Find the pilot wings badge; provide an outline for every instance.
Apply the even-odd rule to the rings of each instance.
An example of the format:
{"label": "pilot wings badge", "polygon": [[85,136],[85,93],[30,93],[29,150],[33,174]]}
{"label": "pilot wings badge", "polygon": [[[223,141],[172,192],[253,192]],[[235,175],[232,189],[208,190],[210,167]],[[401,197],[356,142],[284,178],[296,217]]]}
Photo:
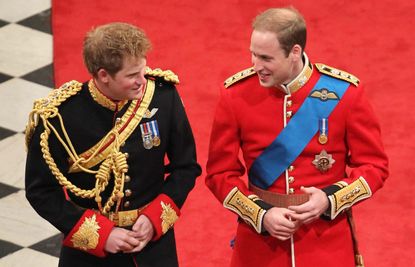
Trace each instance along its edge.
{"label": "pilot wings badge", "polygon": [[330,100],[339,100],[339,98],[336,93],[325,88],[323,88],[319,90],[314,90],[309,96],[314,98],[318,98],[322,101],[324,102]]}

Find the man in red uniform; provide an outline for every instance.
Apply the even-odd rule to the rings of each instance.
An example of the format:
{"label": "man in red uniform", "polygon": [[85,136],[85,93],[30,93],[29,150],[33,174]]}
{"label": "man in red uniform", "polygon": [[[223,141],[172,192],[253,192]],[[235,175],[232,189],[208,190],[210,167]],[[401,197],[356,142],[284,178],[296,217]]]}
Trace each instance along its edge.
{"label": "man in red uniform", "polygon": [[[239,215],[239,219],[231,266],[298,266],[347,266],[364,265],[354,246],[351,216],[351,207],[359,202],[372,196],[383,184],[388,175],[388,162],[381,140],[379,124],[364,94],[364,88],[356,77],[346,72],[321,64],[312,64],[304,51],[306,40],[306,27],[303,17],[294,8],[275,8],[258,15],[254,21],[250,47],[253,66],[234,75],[226,80],[216,112],[211,137],[207,170],[206,184],[225,207]],[[248,171],[249,186],[241,178],[245,172],[245,167]],[[241,148],[245,165],[238,157]]]}

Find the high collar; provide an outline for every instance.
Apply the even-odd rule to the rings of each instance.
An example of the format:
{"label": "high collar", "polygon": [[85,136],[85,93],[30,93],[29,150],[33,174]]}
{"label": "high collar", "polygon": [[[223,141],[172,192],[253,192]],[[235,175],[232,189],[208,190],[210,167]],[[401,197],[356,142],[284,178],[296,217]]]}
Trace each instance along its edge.
{"label": "high collar", "polygon": [[126,100],[116,101],[112,100],[103,94],[96,86],[93,80],[94,79],[91,79],[88,84],[88,88],[91,95],[94,100],[100,105],[113,111],[117,111],[123,108],[124,106],[128,101]]}
{"label": "high collar", "polygon": [[304,66],[300,73],[290,82],[286,85],[284,86],[288,94],[289,94],[293,93],[299,89],[308,81],[312,74],[313,68],[313,67],[308,58],[306,54],[304,52]]}

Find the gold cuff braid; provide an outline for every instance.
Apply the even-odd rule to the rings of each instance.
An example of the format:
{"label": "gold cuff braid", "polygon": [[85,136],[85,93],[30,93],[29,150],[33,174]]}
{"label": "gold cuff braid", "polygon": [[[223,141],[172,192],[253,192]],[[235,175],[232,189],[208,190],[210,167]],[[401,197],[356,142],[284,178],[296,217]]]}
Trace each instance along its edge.
{"label": "gold cuff braid", "polygon": [[356,203],[364,199],[369,198],[372,194],[371,190],[365,179],[361,176],[357,180],[341,189],[337,191],[332,195],[328,197],[331,204],[330,218],[333,219],[344,210],[350,207]]}
{"label": "gold cuff braid", "polygon": [[253,200],[257,198],[254,194],[249,197],[245,196],[236,186],[230,192],[225,199],[223,203],[224,207],[235,212],[236,213],[249,224],[259,233],[261,233],[262,227],[262,221],[266,211],[256,204]]}

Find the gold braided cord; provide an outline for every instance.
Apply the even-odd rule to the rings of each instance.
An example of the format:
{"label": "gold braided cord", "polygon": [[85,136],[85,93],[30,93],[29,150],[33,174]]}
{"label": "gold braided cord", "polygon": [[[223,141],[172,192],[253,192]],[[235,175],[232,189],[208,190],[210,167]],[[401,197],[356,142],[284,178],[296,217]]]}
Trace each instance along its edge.
{"label": "gold braided cord", "polygon": [[159,68],[153,69],[146,67],[146,75],[154,76],[157,77],[161,77],[166,81],[171,82],[177,84],[179,83],[179,79],[177,75],[173,72],[170,70],[166,70],[164,71]]}
{"label": "gold braided cord", "polygon": [[[123,190],[125,174],[128,170],[128,165],[126,159],[126,155],[120,152],[119,132],[115,126],[98,145],[98,149],[94,152],[88,160],[78,156],[64,126],[63,119],[59,113],[58,106],[67,99],[81,90],[82,84],[76,81],[72,81],[53,91],[46,98],[35,101],[33,110],[29,115],[29,121],[26,130],[26,141],[28,145],[40,118],[42,120],[45,131],[40,134],[40,145],[43,156],[49,168],[60,184],[75,195],[82,198],[95,198],[101,213],[106,214],[110,212],[112,206],[117,202],[117,211],[123,196]],[[67,179],[59,169],[51,155],[48,141],[51,132],[53,132],[70,157],[81,170],[95,175],[96,180],[94,189],[82,189],[76,186]],[[94,157],[105,143],[108,138],[114,138],[114,145],[111,152],[101,165],[97,172],[84,167],[81,165]],[[109,182],[112,173],[114,177],[114,187],[110,197],[102,209],[102,199],[100,195],[105,189]],[[50,123],[49,119],[54,117],[58,118],[64,137],[63,139],[54,126]]]}

